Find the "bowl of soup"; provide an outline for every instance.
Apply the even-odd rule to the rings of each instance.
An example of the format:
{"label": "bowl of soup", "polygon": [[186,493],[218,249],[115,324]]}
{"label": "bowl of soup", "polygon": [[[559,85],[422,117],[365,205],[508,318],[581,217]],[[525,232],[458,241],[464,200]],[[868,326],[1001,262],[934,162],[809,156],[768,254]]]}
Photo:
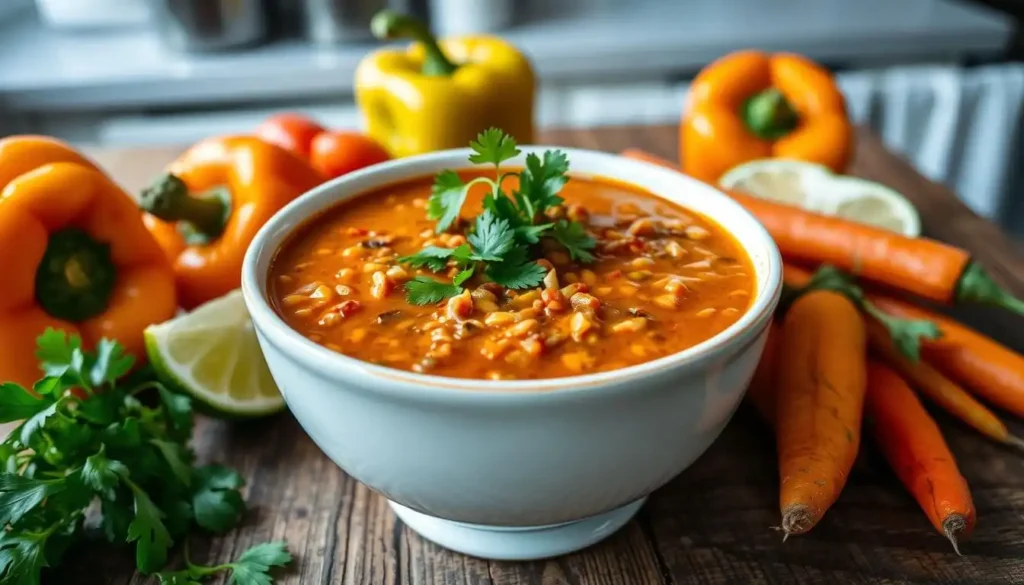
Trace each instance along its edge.
{"label": "bowl of soup", "polygon": [[[292,413],[317,445],[347,473],[384,496],[404,523],[437,544],[471,555],[499,559],[533,559],[567,553],[602,539],[627,522],[652,492],[682,472],[714,442],[741,401],[760,356],[781,289],[781,257],[771,238],[754,218],[724,194],[703,183],[667,169],[601,152],[560,148],[571,164],[568,180],[539,220],[563,230],[559,237],[541,237],[530,247],[532,276],[524,282],[481,265],[466,279],[458,250],[487,248],[472,221],[492,203],[487,182],[468,188],[460,216],[440,232],[432,192],[439,172],[454,171],[466,182],[496,174],[492,167],[469,164],[470,151],[464,148],[391,161],[335,179],[298,198],[269,221],[252,242],[243,265],[242,291],[268,365]],[[513,171],[550,148],[528,147],[506,166]],[[429,278],[438,284],[414,303],[410,291]],[[440,259],[423,264],[408,259],[428,249]],[[514,200],[517,180],[514,175],[501,184]],[[586,254],[561,244],[586,241]]]}

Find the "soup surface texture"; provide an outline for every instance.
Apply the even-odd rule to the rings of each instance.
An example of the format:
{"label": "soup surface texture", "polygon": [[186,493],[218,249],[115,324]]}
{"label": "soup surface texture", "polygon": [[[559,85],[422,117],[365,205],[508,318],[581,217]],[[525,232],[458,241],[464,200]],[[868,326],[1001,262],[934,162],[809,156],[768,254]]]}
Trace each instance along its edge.
{"label": "soup surface texture", "polygon": [[[268,289],[272,305],[290,326],[314,342],[354,358],[394,368],[449,377],[481,379],[531,379],[560,377],[618,369],[675,353],[705,341],[737,321],[747,309],[755,291],[754,272],[749,258],[730,234],[709,219],[633,187],[600,179],[573,176],[561,191],[564,203],[546,211],[548,217],[579,221],[596,241],[593,261],[585,264],[573,261],[564,247],[542,238],[538,263],[548,272],[538,287],[512,291],[477,275],[463,284],[465,292],[430,305],[418,306],[406,300],[405,282],[421,274],[450,282],[459,268],[436,273],[398,261],[430,245],[453,249],[467,242],[459,221],[446,233],[437,234],[424,211],[433,181],[433,176],[391,185],[343,203],[300,226],[274,258]],[[480,213],[486,185],[473,185],[461,216],[468,219]],[[515,177],[504,180],[506,190],[515,189]],[[484,173],[460,172],[466,180]]]}

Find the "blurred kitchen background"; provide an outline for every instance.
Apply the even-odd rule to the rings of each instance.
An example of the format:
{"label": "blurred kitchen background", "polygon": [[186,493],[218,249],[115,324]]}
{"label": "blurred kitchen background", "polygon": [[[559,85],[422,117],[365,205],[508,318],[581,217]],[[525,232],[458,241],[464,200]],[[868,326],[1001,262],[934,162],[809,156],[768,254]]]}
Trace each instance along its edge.
{"label": "blurred kitchen background", "polygon": [[272,111],[303,111],[332,126],[357,128],[361,122],[352,97],[353,68],[371,46],[367,24],[373,12],[388,6],[413,12],[428,20],[437,33],[494,32],[506,37],[531,56],[540,79],[538,122],[542,126],[593,126],[677,122],[688,81],[700,67],[726,52],[748,47],[800,52],[837,70],[854,118],[877,129],[889,146],[910,158],[924,174],[953,188],[975,212],[1024,234],[1024,71],[1021,28],[1024,0],[103,0],[0,0],[0,135],[19,131],[51,134],[81,145],[120,147],[161,144],[187,144],[214,133],[249,131]]}

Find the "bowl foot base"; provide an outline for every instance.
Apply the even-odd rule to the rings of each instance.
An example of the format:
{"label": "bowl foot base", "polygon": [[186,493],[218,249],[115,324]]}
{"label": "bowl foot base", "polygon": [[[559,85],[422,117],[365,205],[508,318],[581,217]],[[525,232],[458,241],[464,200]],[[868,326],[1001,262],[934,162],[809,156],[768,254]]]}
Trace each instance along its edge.
{"label": "bowl foot base", "polygon": [[647,498],[641,498],[622,507],[588,518],[563,524],[533,527],[506,527],[468,524],[429,516],[389,501],[391,507],[400,520],[421,536],[445,548],[471,556],[486,559],[520,561],[541,559],[562,555],[585,548],[606,538],[623,526],[635,515]]}

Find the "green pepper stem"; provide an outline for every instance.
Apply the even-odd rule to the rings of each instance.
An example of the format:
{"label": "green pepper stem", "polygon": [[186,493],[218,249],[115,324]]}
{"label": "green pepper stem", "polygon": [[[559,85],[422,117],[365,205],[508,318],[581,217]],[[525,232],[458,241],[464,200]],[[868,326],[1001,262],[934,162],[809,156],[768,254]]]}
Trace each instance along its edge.
{"label": "green pepper stem", "polygon": [[973,302],[998,306],[1024,316],[1024,301],[1016,297],[998,285],[985,270],[982,266],[974,262],[969,262],[959,280],[955,293],[955,302]]}
{"label": "green pepper stem", "polygon": [[228,213],[227,206],[223,199],[216,197],[195,197],[190,194],[188,188],[182,180],[173,174],[168,173],[161,176],[149,187],[143,190],[140,199],[140,208],[165,221],[172,222],[186,222],[202,235],[209,239],[214,239],[223,231]]}
{"label": "green pepper stem", "polygon": [[751,97],[744,103],[742,113],[744,121],[751,132],[762,139],[774,140],[782,137],[794,130],[798,123],[798,114],[778,89],[770,88]]}
{"label": "green pepper stem", "polygon": [[100,314],[106,310],[116,282],[116,268],[112,260],[109,244],[98,241],[80,228],[66,228],[51,234],[35,277],[35,300],[47,314],[66,321],[80,322]]}
{"label": "green pepper stem", "polygon": [[422,74],[430,76],[451,76],[459,66],[452,62],[440,47],[436,38],[422,22],[415,18],[390,10],[384,10],[377,13],[371,21],[371,30],[375,37],[384,40],[407,38],[417,41],[423,44],[426,54],[422,67]]}

